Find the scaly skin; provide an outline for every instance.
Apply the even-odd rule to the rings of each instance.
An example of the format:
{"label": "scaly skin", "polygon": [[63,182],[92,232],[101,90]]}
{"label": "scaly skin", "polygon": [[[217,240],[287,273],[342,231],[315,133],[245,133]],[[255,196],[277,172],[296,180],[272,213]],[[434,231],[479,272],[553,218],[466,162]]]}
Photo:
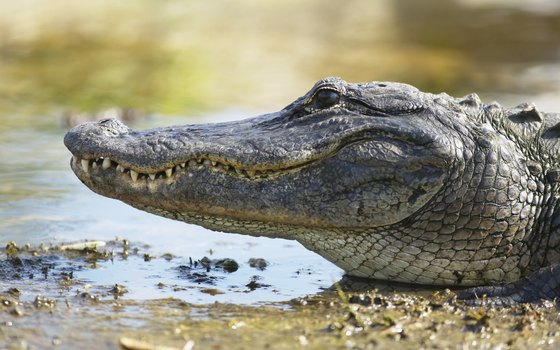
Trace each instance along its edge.
{"label": "scaly skin", "polygon": [[507,110],[496,104],[482,104],[475,94],[458,99],[443,94],[435,95],[421,92],[409,85],[394,83],[349,84],[337,78],[328,78],[318,82],[308,93],[279,112],[237,122],[169,127],[137,132],[114,120],[83,124],[68,132],[64,142],[73,155],[72,169],[87,186],[99,194],[121,200],[137,208],[166,217],[200,225],[214,230],[297,240],[345,270],[349,275],[421,284],[472,286],[515,282],[545,266],[560,263],[558,202],[560,174],[559,154],[560,114],[543,113],[526,104]]}

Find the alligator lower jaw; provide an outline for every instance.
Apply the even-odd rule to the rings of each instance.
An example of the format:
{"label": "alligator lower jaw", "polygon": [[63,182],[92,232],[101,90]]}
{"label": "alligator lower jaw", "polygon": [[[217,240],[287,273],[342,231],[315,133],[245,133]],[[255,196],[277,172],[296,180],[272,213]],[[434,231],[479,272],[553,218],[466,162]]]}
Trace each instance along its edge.
{"label": "alligator lower jaw", "polygon": [[[303,164],[297,167],[273,171],[255,173],[245,170],[240,172],[230,166],[227,170],[223,164],[214,164],[206,159],[187,162],[157,173],[152,176],[125,169],[118,163],[100,158],[95,160],[80,159],[74,155],[71,162],[71,167],[79,179],[93,191],[107,197],[120,200],[138,209],[168,218],[198,225],[217,231],[224,231],[259,236],[290,238],[281,228],[288,232],[300,227],[307,227],[300,222],[293,223],[286,220],[287,215],[276,213],[272,215],[258,215],[252,212],[241,213],[222,206],[221,199],[208,204],[199,202],[207,195],[199,195],[198,199],[178,200],[193,188],[208,190],[208,186],[202,187],[212,174],[224,180],[254,185],[262,181],[275,181],[280,178],[308,168],[310,164]],[[305,219],[311,225],[316,224],[314,220]]]}
{"label": "alligator lower jaw", "polygon": [[308,232],[311,228],[305,226],[259,220],[255,220],[209,214],[192,211],[176,211],[164,209],[149,205],[133,203],[129,205],[137,209],[170,219],[200,226],[210,230],[222,232],[224,231],[258,237],[265,237],[289,239],[295,239],[296,233]]}
{"label": "alligator lower jaw", "polygon": [[165,169],[165,170],[146,173],[139,172],[125,166],[107,157],[103,157],[92,159],[82,159],[73,155],[72,162],[74,169],[80,169],[86,174],[95,169],[101,169],[105,171],[109,171],[113,170],[117,174],[121,173],[127,176],[132,183],[143,181],[155,182],[171,180],[176,176],[188,174],[189,170],[199,170],[205,168],[235,177],[255,180],[272,178],[294,172],[305,166],[305,164],[300,165],[288,166],[273,170],[272,169],[262,170],[251,170],[242,168],[207,158],[194,158]]}

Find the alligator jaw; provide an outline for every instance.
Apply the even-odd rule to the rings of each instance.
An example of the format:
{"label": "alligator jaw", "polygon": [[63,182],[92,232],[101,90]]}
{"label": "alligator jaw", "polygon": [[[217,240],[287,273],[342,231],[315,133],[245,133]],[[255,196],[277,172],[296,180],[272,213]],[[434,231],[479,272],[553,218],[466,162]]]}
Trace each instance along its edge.
{"label": "alligator jaw", "polygon": [[203,173],[235,179],[237,181],[266,181],[297,172],[312,162],[298,164],[291,166],[285,165],[285,168],[254,170],[246,168],[231,160],[227,161],[216,156],[194,157],[180,162],[175,165],[160,171],[143,172],[137,171],[133,168],[113,160],[108,157],[103,157],[87,159],[72,155],[71,167],[77,176],[93,190],[105,196],[113,197],[114,189],[112,184],[107,193],[104,189],[105,185],[110,182],[118,182],[117,188],[134,188],[141,191],[152,192],[162,191],[163,187],[172,185],[180,178],[188,179]]}
{"label": "alligator jaw", "polygon": [[[238,164],[234,165],[221,159],[219,160],[210,160],[218,158],[214,157],[203,158],[205,157],[192,158],[160,171],[143,172],[137,171],[107,157],[101,157],[93,159],[82,159],[77,156],[72,156],[71,166],[79,177],[83,179],[88,176],[92,171],[105,172],[105,176],[122,176],[133,183],[145,181],[149,183],[153,182],[157,184],[161,181],[168,182],[179,176],[192,176],[192,170],[208,169],[213,172],[224,174],[229,176],[254,180],[267,179],[294,172],[306,164],[290,166],[278,169],[274,169],[253,170],[241,167]],[[116,174],[111,175],[110,171]]]}
{"label": "alligator jaw", "polygon": [[[313,113],[314,122],[290,119],[299,111],[292,106],[279,112],[238,122],[180,126],[136,132],[114,120],[83,124],[68,132],[64,140],[73,155],[72,168],[78,177],[92,190],[102,195],[120,200],[136,207],[152,208],[151,212],[181,220],[198,214],[242,221],[268,222],[303,227],[373,227],[396,222],[410,215],[429,200],[444,181],[446,161],[440,150],[425,148],[426,144],[437,142],[398,119],[378,118],[345,112],[332,114],[328,111]],[[387,210],[396,207],[406,203],[404,210]],[[337,209],[333,202],[342,203],[343,209]],[[231,230],[226,226],[216,229]]]}

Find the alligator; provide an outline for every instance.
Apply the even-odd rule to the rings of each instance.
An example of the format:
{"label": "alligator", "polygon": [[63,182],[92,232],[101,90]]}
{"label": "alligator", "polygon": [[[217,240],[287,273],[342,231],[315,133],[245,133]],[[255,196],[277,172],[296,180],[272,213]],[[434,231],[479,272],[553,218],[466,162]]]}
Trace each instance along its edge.
{"label": "alligator", "polygon": [[427,285],[473,287],[459,293],[464,298],[483,295],[517,301],[532,301],[560,296],[560,211],[560,114],[540,112],[534,105],[525,103],[509,109],[494,102],[485,105],[475,93],[458,99],[445,94],[425,93],[410,85],[390,82],[349,83],[337,78],[326,78],[317,82],[311,90],[280,111],[234,122],[164,127],[136,132],[113,118],[82,124],[67,132],[64,142],[72,154],[71,167],[80,180],[93,191],[154,214],[220,231],[295,240],[337,265],[351,276]]}

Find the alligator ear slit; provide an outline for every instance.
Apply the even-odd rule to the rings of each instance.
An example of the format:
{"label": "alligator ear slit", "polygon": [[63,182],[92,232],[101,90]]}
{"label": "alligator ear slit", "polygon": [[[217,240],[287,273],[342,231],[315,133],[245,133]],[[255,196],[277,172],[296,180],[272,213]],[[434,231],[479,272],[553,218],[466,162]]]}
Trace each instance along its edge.
{"label": "alligator ear slit", "polygon": [[552,137],[556,137],[556,138],[560,137],[560,122],[556,124],[547,129],[545,133],[546,134]]}
{"label": "alligator ear slit", "polygon": [[548,180],[551,182],[560,182],[560,169],[552,169],[548,171],[546,175]]}
{"label": "alligator ear slit", "polygon": [[543,122],[543,117],[534,104],[523,103],[515,107],[508,112],[508,117],[511,121],[516,122]]}
{"label": "alligator ear slit", "polygon": [[537,176],[541,174],[542,172],[542,166],[538,163],[534,161],[528,161],[527,164],[527,168],[531,174]]}

